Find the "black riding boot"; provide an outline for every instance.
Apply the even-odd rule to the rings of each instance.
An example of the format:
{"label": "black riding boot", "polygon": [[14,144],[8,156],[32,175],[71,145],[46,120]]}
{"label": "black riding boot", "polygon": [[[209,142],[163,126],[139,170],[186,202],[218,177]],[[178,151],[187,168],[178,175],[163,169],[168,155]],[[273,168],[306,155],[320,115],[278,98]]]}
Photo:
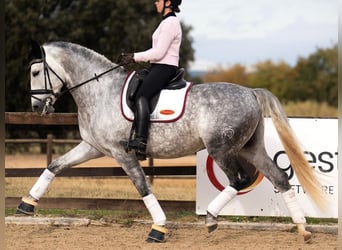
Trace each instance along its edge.
{"label": "black riding boot", "polygon": [[135,138],[125,143],[125,141],[123,144],[128,150],[132,149],[136,150],[136,153],[142,155],[146,157],[146,150],[148,133],[149,123],[149,119],[150,113],[149,104],[146,98],[145,97],[141,97],[137,100],[136,104],[135,123],[136,123],[135,132]]}

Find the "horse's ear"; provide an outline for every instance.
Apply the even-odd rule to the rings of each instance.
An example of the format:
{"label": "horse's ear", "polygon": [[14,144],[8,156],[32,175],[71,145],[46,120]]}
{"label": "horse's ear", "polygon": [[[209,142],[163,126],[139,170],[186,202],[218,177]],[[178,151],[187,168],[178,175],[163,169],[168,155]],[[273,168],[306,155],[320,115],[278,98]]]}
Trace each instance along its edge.
{"label": "horse's ear", "polygon": [[28,61],[31,62],[32,60],[39,59],[43,59],[44,55],[44,53],[43,49],[39,44],[37,41],[31,40],[31,49],[29,53]]}

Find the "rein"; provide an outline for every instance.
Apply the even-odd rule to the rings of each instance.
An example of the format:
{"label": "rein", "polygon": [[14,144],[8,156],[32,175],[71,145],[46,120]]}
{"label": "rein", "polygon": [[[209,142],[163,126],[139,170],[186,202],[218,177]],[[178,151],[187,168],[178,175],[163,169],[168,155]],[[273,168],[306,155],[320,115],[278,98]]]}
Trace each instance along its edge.
{"label": "rein", "polygon": [[97,75],[98,74],[94,73],[94,77],[93,77],[78,84],[70,88],[68,88],[60,93],[58,97],[59,97],[66,93],[71,91],[72,90],[82,86],[83,85],[90,82],[94,80],[98,81],[98,77],[99,78],[108,73],[120,67],[126,65],[124,64],[120,64],[118,65],[113,67]]}

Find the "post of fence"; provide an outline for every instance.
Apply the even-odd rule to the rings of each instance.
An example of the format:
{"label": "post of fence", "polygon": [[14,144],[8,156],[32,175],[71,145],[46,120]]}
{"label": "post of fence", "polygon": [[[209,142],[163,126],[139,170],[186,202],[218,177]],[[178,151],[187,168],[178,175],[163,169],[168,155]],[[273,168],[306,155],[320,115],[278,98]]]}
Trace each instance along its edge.
{"label": "post of fence", "polygon": [[52,134],[48,134],[47,137],[46,146],[47,162],[47,167],[52,161],[52,157],[53,147],[52,143],[53,145],[53,136]]}
{"label": "post of fence", "polygon": [[[149,159],[148,157],[149,167],[152,167],[153,169],[154,165],[154,159],[150,157]],[[150,184],[152,185],[154,180],[154,175],[149,175]]]}

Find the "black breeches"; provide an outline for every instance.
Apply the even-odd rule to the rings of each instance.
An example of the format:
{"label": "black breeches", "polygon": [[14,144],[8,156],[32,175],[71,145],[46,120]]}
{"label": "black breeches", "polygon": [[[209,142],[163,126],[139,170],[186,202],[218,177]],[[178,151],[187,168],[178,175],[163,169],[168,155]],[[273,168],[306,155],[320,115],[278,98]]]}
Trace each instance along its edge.
{"label": "black breeches", "polygon": [[161,64],[152,64],[150,70],[150,71],[142,83],[137,92],[135,98],[135,103],[141,97],[145,97],[148,101],[165,87],[175,75],[177,70],[176,66]]}
{"label": "black breeches", "polygon": [[150,71],[142,83],[137,92],[135,98],[135,103],[136,107],[135,116],[136,127],[135,128],[136,136],[147,140],[148,134],[150,114],[150,109],[149,100],[163,89],[170,81],[174,77],[176,73],[177,67],[169,65],[157,64],[153,64],[150,69]]}

